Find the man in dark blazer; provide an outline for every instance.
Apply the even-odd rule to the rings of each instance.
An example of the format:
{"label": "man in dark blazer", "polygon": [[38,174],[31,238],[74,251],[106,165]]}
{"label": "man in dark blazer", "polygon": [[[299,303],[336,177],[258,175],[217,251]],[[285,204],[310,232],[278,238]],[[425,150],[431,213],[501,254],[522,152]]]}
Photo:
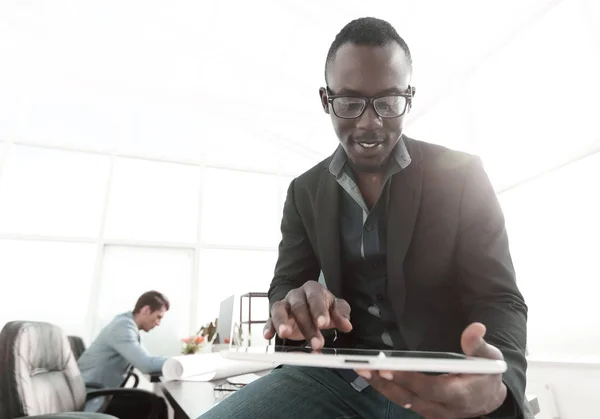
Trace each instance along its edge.
{"label": "man in dark blazer", "polygon": [[277,338],[278,343],[308,343],[313,348],[334,347],[463,352],[467,355],[506,360],[509,369],[503,375],[432,375],[385,371],[361,371],[290,367],[281,367],[228,398],[204,417],[216,417],[446,418],[531,418],[531,412],[525,397],[526,365],[525,353],[527,307],[517,287],[501,208],[479,158],[411,139],[403,134],[403,120],[412,105],[415,90],[410,84],[412,66],[409,49],[391,25],[381,19],[365,18],[350,22],[335,38],[326,61],[326,86],[319,91],[323,109],[329,115],[341,144],[332,156],[290,182],[284,209],[279,257],[269,292],[271,315],[265,330],[265,338]]}

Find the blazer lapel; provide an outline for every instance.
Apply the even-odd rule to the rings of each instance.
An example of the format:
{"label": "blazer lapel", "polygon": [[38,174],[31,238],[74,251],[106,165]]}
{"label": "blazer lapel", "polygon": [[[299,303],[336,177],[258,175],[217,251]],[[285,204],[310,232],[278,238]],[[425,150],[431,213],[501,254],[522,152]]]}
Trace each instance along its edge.
{"label": "blazer lapel", "polygon": [[331,292],[337,297],[341,297],[342,291],[341,276],[339,218],[339,191],[338,184],[334,176],[327,169],[322,172],[317,191],[316,205],[316,209],[315,213],[316,219],[315,223],[317,228],[316,234],[319,253],[319,258],[321,262],[321,267],[327,288]]}
{"label": "blazer lapel", "polygon": [[410,245],[418,214],[421,198],[423,170],[420,161],[420,151],[417,146],[414,150],[410,150],[412,162],[407,168],[392,177],[390,188],[390,198],[388,210],[387,231],[387,269],[388,275],[387,290],[403,336],[410,348],[417,347],[420,334],[418,330],[411,330],[410,322],[401,322],[406,302],[406,289],[403,265]]}

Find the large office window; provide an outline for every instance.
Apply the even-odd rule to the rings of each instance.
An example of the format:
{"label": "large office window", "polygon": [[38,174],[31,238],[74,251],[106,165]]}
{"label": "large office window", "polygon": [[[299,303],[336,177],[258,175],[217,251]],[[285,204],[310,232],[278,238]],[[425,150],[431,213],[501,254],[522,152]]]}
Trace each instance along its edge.
{"label": "large office window", "polygon": [[95,238],[99,232],[109,168],[109,157],[91,154],[13,145],[7,155],[0,182],[0,232],[43,235],[86,237]]}
{"label": "large office window", "polygon": [[[198,309],[198,323],[203,324],[213,320],[218,313],[220,302],[231,295],[238,295],[248,292],[267,292],[273,276],[277,255],[276,250],[241,250],[203,249],[200,254]],[[267,316],[268,312],[262,315]]]}
{"label": "large office window", "polygon": [[[70,80],[63,80],[64,74],[52,73],[58,69],[48,67],[46,62],[37,62],[35,59],[21,65],[45,70],[37,72],[28,72],[27,77],[19,77],[14,82],[18,84],[23,83],[22,104],[20,108],[19,123],[14,130],[14,134],[17,138],[34,140],[48,144],[98,149],[109,151],[114,150],[121,140],[128,133],[124,130],[123,99],[117,100],[109,94],[109,90],[78,84],[73,76]],[[44,53],[37,50],[32,56],[42,57]],[[59,56],[50,59],[56,63],[60,62]],[[94,100],[90,101],[91,96]]]}
{"label": "large office window", "polygon": [[96,247],[91,244],[53,242],[48,241],[8,240],[0,240],[0,275],[2,302],[0,313],[0,329],[6,322],[14,320],[45,321],[61,326],[66,333],[86,337],[88,333],[85,322],[90,299],[90,287],[92,282]]}
{"label": "large office window", "polygon": [[[149,289],[158,289],[171,299],[173,306],[161,327],[143,338],[152,353],[176,354],[180,347],[180,338],[218,316],[220,301],[232,294],[268,290],[276,260],[283,203],[291,177],[149,160],[16,144],[12,144],[5,155],[0,153],[1,168],[0,175],[0,242],[4,262],[0,269],[3,278],[15,278],[21,288],[14,287],[15,304],[0,321],[4,322],[23,317],[44,318],[87,340],[92,339],[116,314],[132,309],[136,297]],[[68,291],[70,298],[76,295],[75,302],[69,305],[69,315],[59,312],[52,316],[44,316],[46,309],[41,295],[31,300],[36,310],[28,311],[31,306],[23,303],[23,295],[38,289],[64,307],[66,302],[46,291],[48,284]],[[194,266],[194,252],[198,252],[198,270]]]}
{"label": "large office window", "polygon": [[203,198],[201,236],[204,243],[220,245],[276,247],[280,239],[280,232],[279,227],[281,216],[279,209],[279,182],[277,176],[217,169],[206,169]]}
{"label": "large office window", "polygon": [[[216,102],[215,104],[221,111],[223,115],[211,115],[204,112],[198,117],[202,119],[205,130],[202,137],[203,141],[202,155],[204,159],[212,165],[226,167],[244,168],[248,170],[263,171],[275,173],[279,170],[278,158],[279,154],[279,146],[275,143],[270,141],[256,131],[252,122],[242,119],[253,99],[236,94],[226,98],[223,103]],[[234,113],[240,117],[233,120],[225,116],[230,112]]]}
{"label": "large office window", "polygon": [[195,243],[197,238],[197,224],[199,207],[200,169],[193,166],[123,158],[118,158],[115,163],[109,200],[105,236],[109,239],[137,240],[184,243]]}
{"label": "large office window", "polygon": [[149,333],[142,333],[143,342],[151,353],[157,355],[178,355],[181,347],[181,338],[186,337],[190,330],[190,313],[191,301],[190,297],[193,254],[192,250],[146,248],[115,246],[106,246],[102,270],[102,278],[94,324],[96,334],[116,315],[133,309],[137,298],[146,291],[156,290],[165,294],[170,301],[171,307],[159,327]]}
{"label": "large office window", "polygon": [[[151,89],[146,89],[143,94],[138,93],[121,99],[118,112],[122,121],[123,130],[126,135],[122,135],[117,147],[120,152],[131,153],[138,153],[142,150],[149,155],[171,159],[197,162],[203,160],[208,149],[207,142],[212,133],[210,128],[213,124],[207,124],[207,117],[205,113],[206,99],[200,95],[191,95],[177,98],[171,97],[167,98]],[[116,98],[109,96],[104,99],[107,105],[111,104]]]}

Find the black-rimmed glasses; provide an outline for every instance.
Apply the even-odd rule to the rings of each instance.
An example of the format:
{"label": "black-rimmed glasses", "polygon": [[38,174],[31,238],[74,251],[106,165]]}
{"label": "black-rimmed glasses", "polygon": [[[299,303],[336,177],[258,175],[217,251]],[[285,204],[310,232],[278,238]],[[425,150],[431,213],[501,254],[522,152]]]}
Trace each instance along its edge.
{"label": "black-rimmed glasses", "polygon": [[399,94],[389,94],[371,98],[351,95],[335,95],[331,94],[331,90],[327,86],[327,99],[331,106],[335,115],[340,118],[347,119],[352,119],[360,117],[364,112],[368,105],[372,103],[375,111],[381,118],[395,118],[401,116],[406,112],[415,92],[415,88],[409,85],[408,92]]}

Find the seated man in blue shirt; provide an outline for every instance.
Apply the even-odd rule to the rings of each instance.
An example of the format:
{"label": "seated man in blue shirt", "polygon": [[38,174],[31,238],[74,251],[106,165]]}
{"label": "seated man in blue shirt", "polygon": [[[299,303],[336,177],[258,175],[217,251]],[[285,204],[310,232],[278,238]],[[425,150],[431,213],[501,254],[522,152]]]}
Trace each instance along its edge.
{"label": "seated man in blue shirt", "polygon": [[78,361],[78,365],[86,385],[93,386],[99,385],[110,388],[119,387],[125,377],[130,365],[145,374],[160,372],[167,358],[150,356],[140,343],[140,330],[149,331],[160,324],[162,318],[169,309],[170,304],[167,298],[157,291],[148,291],[140,296],[133,310],[118,315],[103,329],[95,340],[81,356]]}

